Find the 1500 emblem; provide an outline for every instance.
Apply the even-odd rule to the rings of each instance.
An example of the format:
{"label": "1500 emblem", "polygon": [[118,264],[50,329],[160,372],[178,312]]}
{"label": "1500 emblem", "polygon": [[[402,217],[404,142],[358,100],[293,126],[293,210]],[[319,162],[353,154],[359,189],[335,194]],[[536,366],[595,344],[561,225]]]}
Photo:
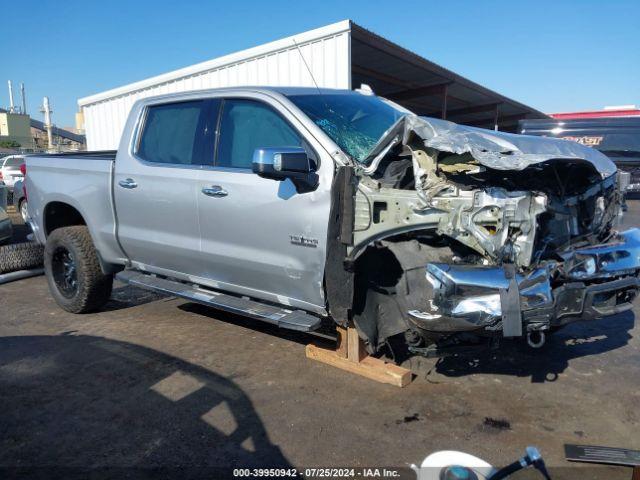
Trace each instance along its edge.
{"label": "1500 emblem", "polygon": [[318,239],[306,237],[302,235],[290,235],[290,243],[297,245],[306,247],[317,248],[318,244]]}

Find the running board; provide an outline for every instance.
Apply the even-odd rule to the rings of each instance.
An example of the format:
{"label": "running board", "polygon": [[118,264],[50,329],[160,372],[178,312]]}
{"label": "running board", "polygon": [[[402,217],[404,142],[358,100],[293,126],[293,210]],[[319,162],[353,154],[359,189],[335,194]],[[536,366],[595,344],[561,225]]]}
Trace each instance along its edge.
{"label": "running board", "polygon": [[309,314],[301,310],[290,310],[252,300],[242,297],[225,294],[217,291],[202,288],[194,285],[159,277],[154,275],[131,270],[126,270],[117,274],[116,278],[125,283],[142,288],[168,294],[218,309],[233,313],[242,315],[273,324],[279,327],[304,332],[309,332],[318,329],[322,323],[320,318]]}

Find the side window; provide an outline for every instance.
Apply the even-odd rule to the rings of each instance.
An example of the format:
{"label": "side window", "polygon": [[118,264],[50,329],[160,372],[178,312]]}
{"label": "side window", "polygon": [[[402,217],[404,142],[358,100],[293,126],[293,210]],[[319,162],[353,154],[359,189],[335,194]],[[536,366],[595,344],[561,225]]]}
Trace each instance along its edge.
{"label": "side window", "polygon": [[143,129],[136,152],[139,157],[149,162],[169,164],[182,164],[187,165],[200,163],[197,141],[199,133],[204,129],[201,125],[205,101],[190,101],[171,104],[167,104],[148,107]]}
{"label": "side window", "polygon": [[255,149],[266,147],[284,147],[301,146],[301,139],[297,132],[272,108],[257,101],[240,99],[230,99],[224,101],[220,130],[216,166],[242,168],[251,168],[252,159]]}

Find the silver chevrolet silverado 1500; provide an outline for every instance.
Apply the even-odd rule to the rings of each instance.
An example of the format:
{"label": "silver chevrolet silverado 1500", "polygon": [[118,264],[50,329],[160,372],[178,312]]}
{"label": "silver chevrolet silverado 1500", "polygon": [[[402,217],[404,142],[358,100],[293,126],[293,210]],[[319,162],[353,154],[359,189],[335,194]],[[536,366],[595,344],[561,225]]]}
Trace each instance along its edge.
{"label": "silver chevrolet silverado 1500", "polygon": [[117,152],[27,157],[26,187],[33,230],[45,247],[45,269],[52,294],[62,308],[77,313],[99,309],[109,298],[114,274],[127,283],[165,292],[297,330],[310,331],[326,325],[354,323],[370,351],[379,351],[386,345],[425,355],[484,338],[523,337],[534,347],[543,345],[546,333],[574,320],[602,318],[630,308],[639,288],[640,230],[617,232],[621,195],[615,164],[599,152],[571,142],[488,131],[417,116],[384,98],[358,92],[320,89],[246,87],[186,93],[140,100],[133,105]]}

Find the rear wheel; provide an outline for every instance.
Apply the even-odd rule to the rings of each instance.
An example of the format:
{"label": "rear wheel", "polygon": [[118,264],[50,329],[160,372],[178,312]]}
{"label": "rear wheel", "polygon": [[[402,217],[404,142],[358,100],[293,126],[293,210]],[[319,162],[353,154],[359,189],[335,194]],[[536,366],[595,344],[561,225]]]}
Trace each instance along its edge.
{"label": "rear wheel", "polygon": [[58,229],[51,233],[47,240],[44,258],[45,271],[50,290],[55,300],[63,309],[72,313],[84,313],[100,309],[108,300],[112,291],[113,278],[111,274],[105,275],[101,270],[98,256],[86,226],[73,226]]}

